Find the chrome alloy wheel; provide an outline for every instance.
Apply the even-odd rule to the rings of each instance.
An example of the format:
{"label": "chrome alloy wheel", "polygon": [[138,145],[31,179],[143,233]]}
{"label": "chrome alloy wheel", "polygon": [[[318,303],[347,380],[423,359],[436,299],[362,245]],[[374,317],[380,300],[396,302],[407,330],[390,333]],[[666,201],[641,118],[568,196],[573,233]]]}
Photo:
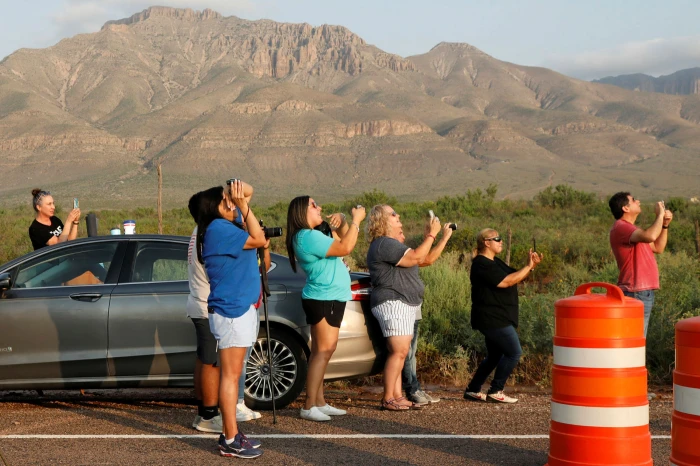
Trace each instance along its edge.
{"label": "chrome alloy wheel", "polygon": [[[246,369],[245,393],[256,401],[271,401],[271,376],[268,361],[268,347],[266,338],[260,338],[254,343]],[[290,391],[297,378],[298,372],[297,361],[291,349],[281,341],[272,338],[270,342],[272,350],[272,361],[274,376],[275,399],[278,400]]]}

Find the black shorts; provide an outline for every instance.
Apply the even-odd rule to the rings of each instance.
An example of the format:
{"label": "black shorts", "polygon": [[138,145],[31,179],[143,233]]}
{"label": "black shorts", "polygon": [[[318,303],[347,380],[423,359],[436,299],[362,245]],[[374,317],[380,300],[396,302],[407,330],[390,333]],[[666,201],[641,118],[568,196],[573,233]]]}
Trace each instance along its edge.
{"label": "black shorts", "polygon": [[191,318],[194,324],[196,330],[197,348],[197,358],[204,364],[217,366],[217,341],[212,333],[210,329],[208,318]]}
{"label": "black shorts", "polygon": [[333,327],[340,328],[343,318],[346,305],[346,302],[342,301],[325,301],[309,299],[302,299],[302,306],[306,316],[306,322],[310,325],[315,325],[325,318],[328,324]]}

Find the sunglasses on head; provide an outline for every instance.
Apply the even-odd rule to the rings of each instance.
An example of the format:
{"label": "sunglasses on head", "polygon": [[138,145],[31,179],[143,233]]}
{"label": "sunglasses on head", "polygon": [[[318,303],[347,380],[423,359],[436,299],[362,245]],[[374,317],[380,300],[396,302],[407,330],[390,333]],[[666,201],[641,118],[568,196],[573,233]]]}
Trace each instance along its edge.
{"label": "sunglasses on head", "polygon": [[41,190],[43,191],[39,191],[34,198],[34,203],[37,204],[41,201],[42,198],[46,196],[50,196],[52,194],[48,191],[47,191]]}
{"label": "sunglasses on head", "polygon": [[501,242],[502,240],[503,239],[499,236],[495,236],[497,237],[489,238],[487,238],[483,241],[490,241]]}

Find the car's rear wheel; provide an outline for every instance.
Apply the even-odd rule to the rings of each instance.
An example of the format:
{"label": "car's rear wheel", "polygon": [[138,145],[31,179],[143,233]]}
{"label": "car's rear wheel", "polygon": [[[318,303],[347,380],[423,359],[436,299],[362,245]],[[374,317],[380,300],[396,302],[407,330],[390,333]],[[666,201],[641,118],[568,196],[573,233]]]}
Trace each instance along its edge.
{"label": "car's rear wheel", "polygon": [[265,329],[263,328],[252,350],[246,369],[246,384],[245,394],[246,404],[253,409],[272,410],[272,385],[274,385],[275,401],[276,408],[283,408],[295,400],[303,390],[308,367],[306,355],[299,341],[287,331],[271,328],[271,343],[274,384],[271,385],[270,368],[268,361],[268,354],[267,337]]}

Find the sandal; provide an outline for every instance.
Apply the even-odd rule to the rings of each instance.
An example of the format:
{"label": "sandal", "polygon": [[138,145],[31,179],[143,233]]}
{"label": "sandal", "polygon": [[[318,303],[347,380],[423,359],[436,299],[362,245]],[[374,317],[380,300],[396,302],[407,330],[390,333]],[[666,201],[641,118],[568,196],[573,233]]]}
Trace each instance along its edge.
{"label": "sandal", "polygon": [[[423,406],[410,401],[405,397],[401,397],[394,400],[397,402],[399,402],[400,406],[402,406],[408,409],[415,410],[419,410],[423,408]],[[403,401],[407,401],[411,404],[401,404],[400,402]]]}
{"label": "sandal", "polygon": [[381,400],[380,410],[398,411],[409,410],[409,407],[396,403],[397,399],[392,398],[388,400]]}

